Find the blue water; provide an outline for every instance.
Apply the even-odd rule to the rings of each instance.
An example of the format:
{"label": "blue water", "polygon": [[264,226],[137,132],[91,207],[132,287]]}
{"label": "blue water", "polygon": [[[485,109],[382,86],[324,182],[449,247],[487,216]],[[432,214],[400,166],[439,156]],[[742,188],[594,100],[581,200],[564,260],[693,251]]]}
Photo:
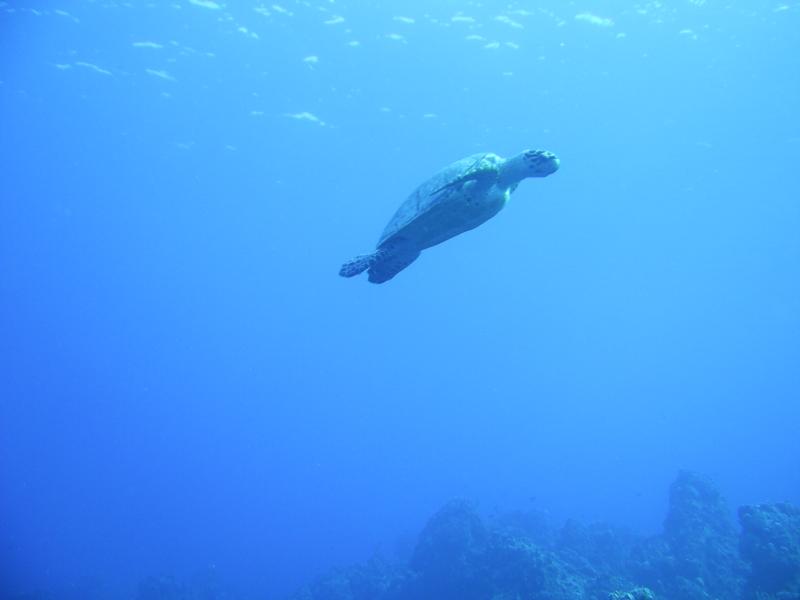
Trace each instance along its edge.
{"label": "blue water", "polygon": [[[0,5],[0,595],[101,588],[100,598],[133,598],[139,580],[160,573],[186,579],[210,571],[244,598],[281,598],[327,569],[402,549],[437,508],[454,496],[475,500],[483,511],[532,506],[560,519],[605,520],[646,534],[661,529],[669,483],[683,467],[710,475],[732,505],[768,501],[800,502],[800,30],[800,2],[775,0],[434,2],[404,1],[155,2],[8,0]],[[372,249],[385,223],[413,188],[449,162],[483,150],[509,157],[526,148],[550,149],[562,159],[559,173],[522,183],[506,209],[482,227],[425,252],[416,263],[383,286],[336,276],[342,261]]]}

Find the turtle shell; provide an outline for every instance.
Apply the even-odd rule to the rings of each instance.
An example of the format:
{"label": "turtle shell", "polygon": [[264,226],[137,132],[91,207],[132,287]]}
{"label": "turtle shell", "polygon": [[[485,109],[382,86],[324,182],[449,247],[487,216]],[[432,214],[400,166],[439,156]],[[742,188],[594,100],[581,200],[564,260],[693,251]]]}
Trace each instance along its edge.
{"label": "turtle shell", "polygon": [[449,201],[453,198],[453,194],[441,193],[450,186],[459,182],[473,171],[496,168],[502,160],[498,155],[491,153],[478,153],[459,160],[445,167],[415,189],[398,209],[385,228],[377,244],[378,248],[397,240],[415,234],[414,225],[425,219],[427,227],[435,226],[436,222],[434,214],[446,209]]}

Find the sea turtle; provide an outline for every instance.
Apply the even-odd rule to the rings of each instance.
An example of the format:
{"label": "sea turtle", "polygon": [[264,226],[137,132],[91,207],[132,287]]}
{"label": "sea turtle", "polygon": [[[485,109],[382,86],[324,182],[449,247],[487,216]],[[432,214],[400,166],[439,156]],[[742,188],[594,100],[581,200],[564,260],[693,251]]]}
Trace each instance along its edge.
{"label": "sea turtle", "polygon": [[553,153],[540,150],[527,150],[511,158],[504,159],[494,153],[480,153],[461,159],[444,168],[416,189],[399,208],[384,230],[374,252],[353,258],[342,266],[339,273],[344,277],[353,277],[368,269],[370,283],[384,283],[415,261],[422,251],[478,226],[497,214],[505,205],[521,180],[530,177],[544,177],[553,173],[559,168],[559,160]]}

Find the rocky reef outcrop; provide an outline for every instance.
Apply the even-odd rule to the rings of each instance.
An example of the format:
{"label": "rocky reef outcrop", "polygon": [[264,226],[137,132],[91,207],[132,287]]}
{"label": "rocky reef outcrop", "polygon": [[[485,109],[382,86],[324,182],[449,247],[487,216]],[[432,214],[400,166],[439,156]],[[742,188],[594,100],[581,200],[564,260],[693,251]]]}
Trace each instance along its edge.
{"label": "rocky reef outcrop", "polygon": [[371,560],[364,564],[355,566],[345,569],[338,569],[327,576],[319,579],[299,592],[293,600],[314,600],[318,599],[333,600],[370,600],[384,598],[396,598],[394,590],[400,586],[404,580],[405,570],[397,568],[387,562],[376,558]]}
{"label": "rocky reef outcrop", "polygon": [[671,486],[669,508],[662,535],[644,541],[637,550],[634,568],[637,579],[651,587],[662,598],[689,600],[740,599],[746,568],[738,553],[738,534],[733,523],[729,507],[710,480],[695,473],[681,472]]}
{"label": "rocky reef outcrop", "polygon": [[741,556],[750,564],[751,570],[745,586],[745,600],[800,600],[800,508],[784,503],[767,505],[747,506],[741,507],[738,512],[742,531],[740,541]]}
{"label": "rocky reef outcrop", "polygon": [[690,472],[681,472],[670,488],[669,508],[662,533],[651,537],[636,536],[607,525],[569,522],[555,529],[539,513],[513,512],[486,521],[467,501],[451,501],[435,514],[423,529],[409,561],[400,565],[378,560],[330,574],[303,588],[292,600],[656,600],[800,600],[800,509],[786,504],[741,507],[739,514],[742,532],[737,531],[729,507],[709,479]]}

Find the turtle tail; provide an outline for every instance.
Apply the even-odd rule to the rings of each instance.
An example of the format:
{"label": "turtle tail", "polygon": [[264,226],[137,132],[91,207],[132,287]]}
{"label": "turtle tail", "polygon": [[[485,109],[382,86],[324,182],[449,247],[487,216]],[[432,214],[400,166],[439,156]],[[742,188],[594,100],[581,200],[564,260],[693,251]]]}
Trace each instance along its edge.
{"label": "turtle tail", "polygon": [[367,270],[379,258],[379,252],[376,251],[370,254],[360,255],[353,258],[343,264],[338,274],[343,277],[353,277]]}

